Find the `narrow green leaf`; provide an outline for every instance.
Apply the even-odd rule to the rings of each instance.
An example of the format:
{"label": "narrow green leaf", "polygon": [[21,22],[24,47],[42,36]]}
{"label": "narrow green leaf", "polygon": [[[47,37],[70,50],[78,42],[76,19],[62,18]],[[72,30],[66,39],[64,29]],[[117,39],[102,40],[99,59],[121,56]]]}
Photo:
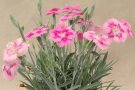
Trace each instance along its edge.
{"label": "narrow green leaf", "polygon": [[66,70],[68,66],[71,59],[75,53],[73,52],[74,53],[70,53],[66,58],[64,62],[64,69]]}
{"label": "narrow green leaf", "polygon": [[42,10],[42,0],[36,0],[38,9],[40,13]]}
{"label": "narrow green leaf", "polygon": [[93,5],[90,12],[88,16],[89,20],[90,20],[93,15],[95,7],[94,5]]}
{"label": "narrow green leaf", "polygon": [[10,19],[12,23],[15,27],[20,28],[19,22],[17,22],[16,18],[12,16],[10,16]]}
{"label": "narrow green leaf", "polygon": [[99,82],[94,83],[89,85],[86,85],[86,86],[78,90],[85,90],[89,89],[92,90],[100,86],[102,84]]}
{"label": "narrow green leaf", "polygon": [[72,80],[65,82],[61,84],[57,87],[60,87],[58,88],[65,87],[73,82],[72,81]]}
{"label": "narrow green leaf", "polygon": [[80,85],[75,85],[77,86],[74,86],[67,90],[74,90],[80,87]]}
{"label": "narrow green leaf", "polygon": [[83,14],[87,11],[88,7],[87,7],[82,11],[82,15]]}

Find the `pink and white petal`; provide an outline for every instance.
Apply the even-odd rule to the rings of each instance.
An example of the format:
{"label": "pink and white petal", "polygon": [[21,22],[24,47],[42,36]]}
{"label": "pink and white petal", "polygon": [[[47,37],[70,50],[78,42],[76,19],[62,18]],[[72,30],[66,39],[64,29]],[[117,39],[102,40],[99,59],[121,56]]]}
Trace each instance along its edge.
{"label": "pink and white petal", "polygon": [[100,36],[102,37],[97,37],[94,41],[95,43],[100,49],[105,50],[109,48],[111,42],[110,41],[107,36]]}
{"label": "pink and white petal", "polygon": [[18,56],[22,56],[26,54],[27,53],[28,53],[29,44],[25,43],[22,44],[22,45],[17,48],[17,50]]}
{"label": "pink and white petal", "polygon": [[94,40],[96,36],[96,33],[93,31],[86,31],[88,32],[84,32],[83,37],[90,41]]}
{"label": "pink and white petal", "polygon": [[57,43],[60,47],[65,47],[63,46],[70,45],[71,44],[71,40],[70,40],[66,38],[64,39],[63,39]]}
{"label": "pink and white petal", "polygon": [[20,60],[19,59],[17,60],[18,59],[14,60],[14,62],[13,63],[9,63],[5,62],[7,63],[4,62],[2,69],[3,71],[3,75],[5,79],[9,80],[13,80],[15,77],[17,73],[17,69],[19,68],[20,64]]}
{"label": "pink and white petal", "polygon": [[126,32],[128,36],[129,37],[133,37],[132,27],[131,26],[127,21],[123,20],[119,21],[122,23],[123,27]]}

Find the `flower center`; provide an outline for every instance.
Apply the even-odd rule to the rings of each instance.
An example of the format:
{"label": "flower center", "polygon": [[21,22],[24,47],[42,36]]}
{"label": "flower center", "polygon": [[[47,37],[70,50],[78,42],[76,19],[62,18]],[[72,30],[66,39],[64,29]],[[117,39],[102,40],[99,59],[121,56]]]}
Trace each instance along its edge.
{"label": "flower center", "polygon": [[60,36],[62,38],[66,37],[65,36],[65,33],[61,33]]}
{"label": "flower center", "polygon": [[117,35],[119,32],[119,30],[116,26],[114,29],[113,27],[113,32]]}

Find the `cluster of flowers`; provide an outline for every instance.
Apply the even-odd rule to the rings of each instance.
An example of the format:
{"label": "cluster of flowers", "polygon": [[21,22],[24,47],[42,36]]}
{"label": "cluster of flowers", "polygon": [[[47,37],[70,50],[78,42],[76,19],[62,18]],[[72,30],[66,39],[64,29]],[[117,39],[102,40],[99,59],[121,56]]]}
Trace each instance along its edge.
{"label": "cluster of flowers", "polygon": [[65,5],[65,7],[63,8],[53,8],[49,10],[48,9],[47,15],[60,15],[62,12],[62,14],[65,13],[60,19],[61,21],[65,21],[70,20],[77,17],[77,16],[81,16],[82,15],[82,11],[80,6],[78,5],[72,7],[72,6]]}
{"label": "cluster of flowers", "polygon": [[[50,36],[51,40],[55,41],[58,45],[62,47],[67,45],[71,44],[71,43],[74,39],[77,33],[78,40],[80,41],[84,38],[90,41],[93,41],[99,48],[104,49],[108,49],[108,48],[112,41],[120,42],[124,42],[128,37],[132,37],[133,35],[132,31],[131,30],[131,26],[128,22],[124,20],[120,20],[120,21],[114,18],[112,19],[107,20],[104,24],[100,26],[96,25],[91,21],[85,21],[83,17],[82,16],[82,11],[80,6],[78,5],[72,7],[67,5],[65,7],[61,9],[62,8],[54,8],[50,9],[47,13],[47,15],[59,15],[65,13],[66,13],[65,15],[61,16],[59,21],[57,25],[51,30],[50,31]],[[87,24],[89,26],[88,31],[84,32],[81,31],[77,32],[71,28],[71,26],[67,24],[68,21],[73,19],[74,18],[78,17],[79,15],[80,19],[76,24]],[[33,31],[26,35],[26,38],[30,38],[28,37],[32,35],[30,34],[34,32]],[[47,28],[40,34],[46,33],[48,29]],[[39,33],[34,33],[36,34],[32,36],[39,36]],[[40,31],[40,28],[39,29]]]}
{"label": "cluster of flowers", "polygon": [[[132,37],[133,36],[133,32],[131,31],[131,27],[129,23],[127,21],[123,20],[111,19],[107,20],[104,24],[100,26],[96,25],[91,21],[84,20],[84,18],[82,18],[82,11],[79,5],[75,6],[70,6],[66,5],[65,7],[61,9],[57,8],[53,8],[48,11],[47,14],[48,15],[58,15],[62,13],[62,14],[64,13],[57,24],[50,30],[48,25],[45,25],[37,28],[25,34],[25,38],[31,38],[35,37],[35,38],[48,33],[49,31],[49,39],[57,43],[58,46],[63,47],[69,45],[77,38],[76,40],[77,40],[80,42],[86,39],[86,40],[93,41],[99,48],[103,50],[108,48],[111,43],[111,42],[115,41],[116,42],[124,42],[128,37]],[[20,38],[10,43],[9,43],[7,47],[4,51],[4,56],[3,73],[5,78],[9,80],[15,79],[14,78],[15,76],[18,68],[20,64],[19,56],[20,57],[26,54],[28,51],[29,44],[25,42],[21,39]],[[79,15],[80,19],[78,23],[75,24],[87,24],[87,26],[89,26],[88,30],[84,32],[85,31],[79,31],[73,30],[73,29],[68,23],[68,21],[73,19],[74,18],[78,17]]]}
{"label": "cluster of flowers", "polygon": [[123,20],[120,21],[116,19],[111,19],[107,20],[102,26],[97,26],[93,24],[91,26],[87,32],[84,32],[83,37],[89,40],[95,42],[96,45],[103,50],[105,49],[109,49],[107,48],[112,44],[110,43],[114,41],[117,42],[123,42],[128,38],[133,36],[133,32],[131,30],[131,26],[127,21]]}
{"label": "cluster of flowers", "polygon": [[3,68],[2,66],[3,71],[3,75],[7,80],[11,80],[14,79],[17,73],[17,69],[19,68],[21,61],[20,62],[20,57],[26,54],[28,51],[29,44],[25,42],[20,38],[12,42],[8,43],[7,47],[4,51],[3,64]]}

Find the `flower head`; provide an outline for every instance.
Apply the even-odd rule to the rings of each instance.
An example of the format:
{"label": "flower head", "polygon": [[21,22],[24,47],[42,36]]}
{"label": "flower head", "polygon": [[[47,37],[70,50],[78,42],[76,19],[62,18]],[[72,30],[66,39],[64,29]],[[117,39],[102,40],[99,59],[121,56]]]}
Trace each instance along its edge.
{"label": "flower head", "polygon": [[88,32],[84,32],[83,37],[90,41],[93,41],[96,37],[96,33],[93,31],[86,31]]}
{"label": "flower head", "polygon": [[18,39],[12,42],[8,43],[7,47],[4,51],[4,60],[10,60],[11,58],[11,60],[17,57],[25,55],[28,51],[29,44],[25,42],[20,38],[18,38]]}
{"label": "flower head", "polygon": [[43,25],[45,26],[42,26],[33,30],[34,31],[31,31],[26,34],[25,35],[26,39],[27,38],[40,37],[42,35],[46,33],[47,33],[48,26],[47,25]]}
{"label": "flower head", "polygon": [[59,19],[62,21],[64,21],[71,20],[73,18],[71,14],[68,14],[63,16]]}
{"label": "flower head", "polygon": [[81,11],[81,9],[80,5],[73,6],[65,5],[65,7],[61,10],[64,12],[70,12],[70,13],[74,11],[79,12]]}
{"label": "flower head", "polygon": [[123,27],[125,30],[124,30],[127,34],[128,37],[133,37],[133,34],[131,26],[127,21],[123,20],[119,21],[122,23]]}
{"label": "flower head", "polygon": [[121,22],[116,19],[111,19],[107,21],[104,23],[104,29],[105,29],[107,33],[109,38],[117,42],[124,42],[127,38],[128,34],[126,30],[128,30],[125,28],[127,28],[126,24],[124,27],[124,22],[121,23]]}
{"label": "flower head", "polygon": [[50,31],[50,36],[51,40],[55,41],[58,45],[62,47],[67,45],[71,44],[71,41],[72,43],[74,36],[75,38],[75,31],[72,30],[71,27],[67,26],[69,25],[64,22],[59,22],[56,26],[55,28],[54,26],[54,29]]}
{"label": "flower head", "polygon": [[17,58],[12,61],[14,62],[4,62],[2,69],[4,78],[8,80],[13,80],[15,77],[17,73],[17,69],[19,68],[20,64],[20,60]]}
{"label": "flower head", "polygon": [[47,15],[58,15],[60,13],[60,9],[58,8],[52,8],[48,10]]}
{"label": "flower head", "polygon": [[85,36],[83,37],[90,41],[93,41],[100,49],[105,50],[103,49],[108,49],[108,47],[109,47],[111,42],[110,39],[109,39],[107,34],[103,27],[101,26],[96,25],[92,22],[90,22],[89,25],[90,26],[88,30],[90,31],[85,32],[83,36]]}
{"label": "flower head", "polygon": [[4,64],[3,65],[3,74],[6,79],[10,80],[14,79],[15,75],[16,77],[17,70],[20,65],[20,62],[19,57],[25,55],[28,51],[29,44],[28,44],[25,42],[20,38],[16,40],[12,42],[11,42],[8,44],[6,49],[4,50],[3,59]]}
{"label": "flower head", "polygon": [[70,20],[77,17],[81,15],[81,13],[70,13],[68,14],[67,14],[61,17],[60,20],[63,21]]}
{"label": "flower head", "polygon": [[95,44],[101,49],[103,50],[108,49],[111,43],[110,42],[109,38],[105,35],[106,36],[102,36],[98,37],[97,35],[96,39],[94,39]]}

